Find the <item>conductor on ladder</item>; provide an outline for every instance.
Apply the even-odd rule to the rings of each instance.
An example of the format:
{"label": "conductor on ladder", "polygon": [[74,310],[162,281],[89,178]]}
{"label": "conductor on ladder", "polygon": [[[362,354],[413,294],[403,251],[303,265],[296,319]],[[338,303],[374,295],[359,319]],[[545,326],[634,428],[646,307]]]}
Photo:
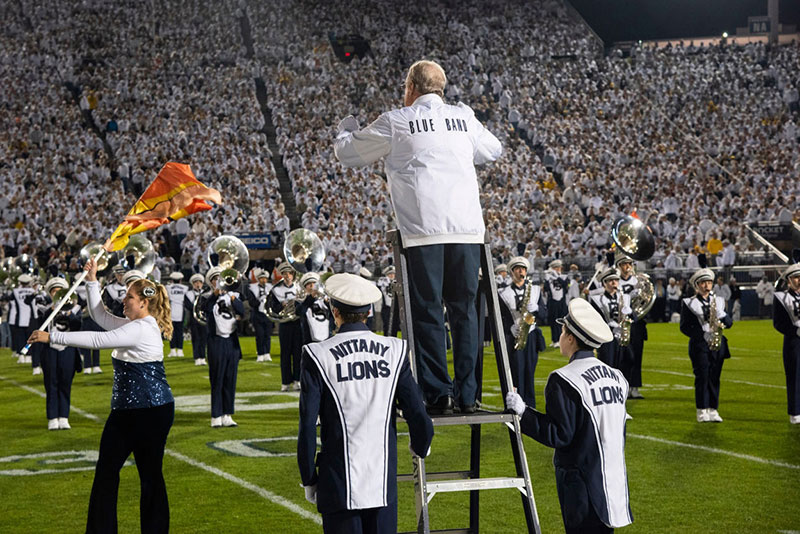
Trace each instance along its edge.
{"label": "conductor on ladder", "polygon": [[[418,379],[430,414],[452,414],[455,402],[466,413],[475,412],[477,387],[475,372],[478,349],[478,320],[475,302],[478,289],[478,272],[480,264],[480,245],[484,242],[485,232],[475,165],[496,160],[502,154],[502,144],[476,119],[472,109],[462,103],[450,105],[443,101],[446,78],[444,70],[435,62],[422,60],[411,65],[405,80],[404,107],[384,113],[362,130],[353,115],[339,122],[335,150],[336,157],[346,166],[367,166],[383,157],[396,220],[403,246],[407,250],[410,302]],[[455,384],[450,378],[447,367],[443,302],[446,302],[453,338]]]}

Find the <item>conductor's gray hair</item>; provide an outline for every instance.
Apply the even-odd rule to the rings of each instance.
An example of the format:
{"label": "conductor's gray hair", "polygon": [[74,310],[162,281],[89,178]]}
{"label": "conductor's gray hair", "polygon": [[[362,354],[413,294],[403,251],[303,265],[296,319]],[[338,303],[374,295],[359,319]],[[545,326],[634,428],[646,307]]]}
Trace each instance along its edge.
{"label": "conductor's gray hair", "polygon": [[447,81],[445,73],[442,67],[437,62],[426,60],[421,60],[414,63],[409,69],[406,79],[406,86],[413,84],[415,90],[421,95],[430,94],[436,94],[442,98],[444,95],[444,89]]}

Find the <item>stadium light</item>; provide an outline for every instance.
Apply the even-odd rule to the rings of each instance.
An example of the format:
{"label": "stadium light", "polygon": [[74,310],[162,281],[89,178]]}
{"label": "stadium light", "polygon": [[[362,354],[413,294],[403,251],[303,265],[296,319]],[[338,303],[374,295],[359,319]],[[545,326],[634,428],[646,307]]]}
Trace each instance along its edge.
{"label": "stadium light", "polygon": [[728,32],[723,32],[722,37],[726,39],[728,38]]}

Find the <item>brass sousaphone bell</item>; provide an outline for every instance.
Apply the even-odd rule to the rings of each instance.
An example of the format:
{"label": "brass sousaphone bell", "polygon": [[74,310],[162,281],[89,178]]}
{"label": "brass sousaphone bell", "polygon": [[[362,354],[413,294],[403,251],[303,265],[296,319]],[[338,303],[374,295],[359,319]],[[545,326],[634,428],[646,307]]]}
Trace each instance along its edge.
{"label": "brass sousaphone bell", "polygon": [[241,240],[234,236],[230,235],[223,235],[216,238],[210,245],[207,255],[207,260],[210,267],[220,266],[223,270],[220,274],[220,278],[225,290],[233,290],[238,286],[239,281],[247,270],[249,263],[249,253],[246,246]]}
{"label": "brass sousaphone bell", "polygon": [[[655,241],[652,231],[639,219],[631,215],[626,215],[616,220],[612,227],[611,237],[619,252],[635,261],[643,261],[652,257],[655,250]],[[636,273],[638,292],[631,300],[631,307],[636,317],[642,318],[648,313],[655,303],[656,297],[654,286],[648,275],[643,273]]]}
{"label": "brass sousaphone bell", "polygon": [[[292,266],[294,270],[302,273],[317,272],[322,268],[326,254],[322,243],[317,234],[312,231],[303,228],[291,231],[286,237],[283,248],[283,252],[287,262]],[[270,320],[277,324],[293,321],[298,318],[295,312],[297,303],[305,298],[305,292],[303,288],[299,288],[296,297],[285,302],[280,312],[276,313],[267,305],[265,312]]]}

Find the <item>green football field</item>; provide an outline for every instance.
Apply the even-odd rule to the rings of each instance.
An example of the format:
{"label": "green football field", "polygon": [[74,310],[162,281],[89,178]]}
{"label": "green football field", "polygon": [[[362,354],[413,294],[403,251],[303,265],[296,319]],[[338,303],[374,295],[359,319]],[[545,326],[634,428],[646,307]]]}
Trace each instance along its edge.
{"label": "green football field", "polygon": [[[728,333],[733,356],[723,367],[720,412],[723,424],[695,423],[692,370],[687,354],[687,341],[675,324],[648,325],[650,338],[645,347],[643,400],[629,400],[626,456],[634,523],[622,531],[631,533],[720,532],[800,532],[800,426],[788,424],[780,337],[766,320],[737,323]],[[166,359],[167,374],[176,399],[176,419],[168,440],[164,466],[170,501],[172,533],[321,533],[321,521],[314,507],[304,500],[295,458],[298,394],[280,393],[279,363],[256,363],[254,338],[243,338],[244,358],[239,367],[236,428],[210,429],[208,367],[194,367],[191,357]],[[71,431],[47,431],[42,376],[32,376],[30,365],[18,365],[5,348],[0,353],[0,403],[3,413],[0,440],[0,533],[71,533],[83,531],[99,440],[109,408],[112,377],[109,353],[102,353],[103,375],[76,375],[72,391]],[[563,532],[552,466],[552,451],[525,437],[526,450],[543,532]],[[481,492],[481,532],[507,533],[526,531],[517,489]],[[427,465],[429,471],[467,469],[469,454],[469,428],[439,427]],[[482,476],[512,476],[514,471],[507,431],[500,425],[484,425],[482,437]],[[138,475],[131,459],[122,470],[118,510],[121,533],[138,532]],[[437,494],[430,504],[433,528],[461,528],[468,524],[468,494]],[[502,406],[493,354],[488,351],[485,365],[484,404],[495,407]],[[400,483],[399,530],[414,528],[414,500],[411,484]],[[541,354],[537,374],[537,397],[543,409],[542,390],[548,373],[565,362],[553,348]],[[406,436],[400,436],[400,472],[411,472]],[[273,353],[277,353],[277,337],[273,338]]]}

